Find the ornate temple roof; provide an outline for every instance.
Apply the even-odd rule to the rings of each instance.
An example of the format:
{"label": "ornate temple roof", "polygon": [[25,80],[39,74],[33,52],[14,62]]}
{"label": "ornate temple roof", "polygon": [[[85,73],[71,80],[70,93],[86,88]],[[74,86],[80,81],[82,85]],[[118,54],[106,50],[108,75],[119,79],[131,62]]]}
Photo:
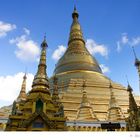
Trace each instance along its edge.
{"label": "ornate temple roof", "polygon": [[85,45],[85,43],[82,32],[81,27],[78,20],[79,15],[75,7],[74,10],[72,14],[73,21],[71,26],[69,38],[68,45],[68,47],[65,53],[61,59],[59,60],[57,64],[54,73],[56,74],[71,71],[79,70],[94,71],[100,73],[102,73],[101,68],[100,68],[98,63],[94,57],[90,54]]}

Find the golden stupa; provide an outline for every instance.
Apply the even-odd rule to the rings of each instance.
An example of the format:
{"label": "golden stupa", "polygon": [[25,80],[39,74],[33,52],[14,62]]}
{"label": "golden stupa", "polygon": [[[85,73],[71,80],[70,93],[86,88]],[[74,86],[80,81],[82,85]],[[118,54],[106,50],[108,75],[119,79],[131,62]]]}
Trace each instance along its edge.
{"label": "golden stupa", "polygon": [[63,106],[59,100],[57,89],[56,84],[57,86],[57,81],[55,77],[54,80],[54,90],[53,92],[54,94],[52,98],[50,92],[49,88],[49,84],[47,75],[46,70],[46,50],[47,46],[46,39],[45,37],[44,40],[41,45],[42,48],[37,72],[35,76],[32,84],[32,88],[29,92],[27,96],[26,93],[26,74],[23,78],[23,81],[20,93],[17,99],[17,100],[14,101],[12,109],[12,113],[9,116],[8,122],[7,122],[5,130],[8,131],[64,131],[65,129],[65,119],[64,115]]}
{"label": "golden stupa", "polygon": [[37,73],[34,78],[31,91],[26,95],[26,74],[23,78],[23,80],[20,93],[16,101],[14,101],[11,114],[6,125],[6,129],[4,130],[11,131],[62,131],[66,130],[71,131],[115,131],[126,131],[124,130],[133,131],[140,130],[140,96],[133,96],[132,89],[129,84],[127,88],[118,83],[114,82],[103,74],[101,69],[98,63],[94,57],[90,54],[86,47],[82,32],[81,27],[78,20],[79,15],[75,7],[72,14],[73,22],[71,26],[70,33],[67,50],[58,62],[55,68],[53,76],[49,80],[46,73],[46,50],[47,44],[45,38],[41,46],[42,48]]}
{"label": "golden stupa", "polygon": [[[125,120],[128,116],[129,97],[129,93],[128,93],[126,88],[120,84],[114,82],[104,75],[98,63],[94,57],[90,54],[86,47],[82,32],[81,27],[78,20],[79,15],[75,7],[72,15],[73,21],[71,26],[67,50],[57,63],[54,71],[54,75],[50,79],[50,86],[52,87],[53,83],[52,82],[54,76],[58,77],[58,84],[59,94],[62,102],[64,106],[64,112],[67,119],[67,125],[70,130],[92,130],[101,131],[101,123],[106,122],[119,122],[122,124],[120,130],[125,130],[126,128]],[[88,106],[82,106],[83,101],[88,102]],[[136,97],[137,102],[140,101],[139,97]],[[84,92],[83,89],[83,82],[84,84]]]}

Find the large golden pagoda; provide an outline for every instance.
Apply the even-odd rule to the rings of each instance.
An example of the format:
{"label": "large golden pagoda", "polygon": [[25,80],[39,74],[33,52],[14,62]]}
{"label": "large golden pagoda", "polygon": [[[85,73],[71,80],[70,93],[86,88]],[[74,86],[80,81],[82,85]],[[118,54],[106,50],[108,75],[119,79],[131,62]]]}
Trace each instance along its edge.
{"label": "large golden pagoda", "polygon": [[[82,130],[97,131],[101,131],[101,123],[108,122],[120,123],[121,126],[119,130],[122,131],[126,130],[126,124],[125,119],[129,116],[127,111],[129,106],[129,94],[126,88],[119,84],[111,80],[103,74],[101,69],[98,63],[94,57],[90,54],[85,45],[85,41],[82,32],[81,27],[78,20],[79,15],[75,7],[72,15],[73,21],[71,26],[67,50],[57,63],[54,71],[54,75],[58,78],[58,83],[59,95],[64,106],[64,112],[67,119],[67,126],[69,130]],[[86,86],[83,93],[82,89],[83,81],[86,81]],[[50,79],[51,90],[53,89],[52,85],[53,85],[53,75]],[[83,105],[83,101],[86,101],[87,106]],[[140,99],[135,99],[139,101]]]}
{"label": "large golden pagoda", "polygon": [[21,91],[17,99],[17,101],[14,101],[12,110],[12,114],[9,117],[9,119],[5,130],[8,131],[64,131],[65,129],[65,121],[63,109],[63,105],[60,103],[59,98],[56,100],[52,99],[49,89],[49,85],[47,76],[46,71],[46,49],[47,45],[46,40],[45,38],[43,42],[41,45],[42,49],[37,73],[34,78],[31,91],[26,96],[26,90],[25,92],[26,84],[26,76],[24,76],[24,78],[22,86]]}
{"label": "large golden pagoda", "polygon": [[127,89],[121,85],[111,80],[103,74],[101,69],[98,63],[94,57],[90,54],[85,45],[85,41],[82,32],[81,27],[78,20],[79,15],[75,7],[72,15],[73,21],[71,26],[67,50],[58,62],[55,68],[53,76],[48,80],[46,72],[46,50],[47,44],[45,38],[41,45],[42,49],[37,73],[34,78],[31,91],[26,95],[26,74],[23,78],[23,81],[20,93],[17,99],[13,104],[12,113],[9,118],[6,128],[7,131],[36,131],[40,130],[45,131],[62,131],[66,130],[71,131],[110,131],[114,130],[119,131],[131,130],[135,131],[140,129],[140,108],[137,106],[140,106],[140,97],[133,96],[132,89],[129,85]]}

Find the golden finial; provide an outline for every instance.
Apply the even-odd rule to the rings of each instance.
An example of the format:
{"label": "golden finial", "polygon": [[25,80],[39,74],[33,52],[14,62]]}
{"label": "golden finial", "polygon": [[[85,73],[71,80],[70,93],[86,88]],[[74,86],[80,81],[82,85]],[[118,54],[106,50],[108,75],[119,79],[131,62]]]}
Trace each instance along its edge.
{"label": "golden finial", "polygon": [[79,16],[79,15],[76,9],[76,6],[74,4],[74,10],[72,14],[73,19],[80,17]]}
{"label": "golden finial", "polygon": [[48,47],[46,40],[46,33],[45,31],[44,38],[44,39],[41,45],[43,47]]}

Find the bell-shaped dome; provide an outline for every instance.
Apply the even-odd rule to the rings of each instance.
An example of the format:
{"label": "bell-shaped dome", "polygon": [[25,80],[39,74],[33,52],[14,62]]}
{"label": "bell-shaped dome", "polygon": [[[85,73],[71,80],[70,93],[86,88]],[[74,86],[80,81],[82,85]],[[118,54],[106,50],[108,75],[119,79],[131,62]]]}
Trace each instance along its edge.
{"label": "bell-shaped dome", "polygon": [[68,47],[66,51],[59,61],[58,62],[55,69],[54,74],[56,74],[70,71],[81,70],[93,71],[97,72],[102,73],[101,69],[95,58],[91,55],[85,46],[85,43],[82,32],[81,27],[78,21],[78,17],[79,15],[75,8],[74,7],[74,12],[72,14],[73,22],[71,26],[70,34],[69,36]]}

